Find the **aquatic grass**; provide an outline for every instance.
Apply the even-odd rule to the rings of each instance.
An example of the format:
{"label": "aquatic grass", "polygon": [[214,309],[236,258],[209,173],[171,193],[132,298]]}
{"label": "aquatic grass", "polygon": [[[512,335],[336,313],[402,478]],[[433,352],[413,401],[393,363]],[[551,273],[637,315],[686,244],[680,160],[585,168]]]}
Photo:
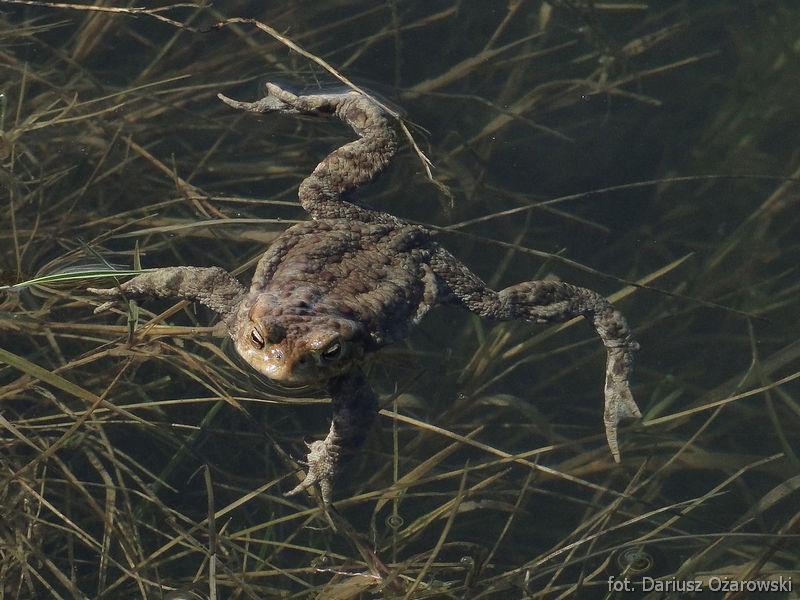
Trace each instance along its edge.
{"label": "aquatic grass", "polygon": [[18,292],[26,288],[33,286],[46,286],[56,284],[75,284],[88,280],[134,276],[144,272],[152,271],[152,269],[126,270],[122,269],[89,269],[85,270],[78,270],[39,276],[13,285],[8,285],[0,286],[0,292]]}
{"label": "aquatic grass", "polygon": [[[157,598],[176,588],[201,597],[558,598],[607,595],[607,577],[763,578],[797,571],[798,382],[797,159],[791,84],[796,78],[796,10],[788,6],[712,1],[675,10],[650,3],[509,2],[501,8],[412,2],[377,5],[354,1],[305,7],[167,5],[133,8],[3,0],[0,27],[5,116],[0,129],[0,307],[0,593],[6,597]],[[599,289],[620,304],[642,344],[634,391],[646,417],[622,429],[623,464],[611,462],[601,432],[601,349],[586,328],[491,324],[444,309],[428,317],[408,341],[378,356],[367,366],[383,401],[378,426],[339,484],[333,513],[326,515],[315,497],[283,498],[298,479],[304,441],[326,428],[327,399],[309,389],[290,394],[265,384],[238,361],[206,312],[187,303],[153,301],[95,316],[87,282],[169,265],[219,265],[247,279],[266,244],[304,215],[295,201],[297,183],[327,151],[350,136],[336,125],[241,117],[215,101],[216,92],[249,99],[267,70],[314,85],[335,71],[348,80],[392,82],[419,148],[434,163],[437,186],[428,184],[419,155],[409,151],[361,199],[437,230],[440,241],[495,285],[551,276]]]}

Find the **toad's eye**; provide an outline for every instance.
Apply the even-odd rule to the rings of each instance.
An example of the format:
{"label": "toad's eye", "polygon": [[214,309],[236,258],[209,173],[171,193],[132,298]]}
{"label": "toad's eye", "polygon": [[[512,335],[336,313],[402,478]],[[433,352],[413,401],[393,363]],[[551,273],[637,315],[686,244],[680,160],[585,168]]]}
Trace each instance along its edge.
{"label": "toad's eye", "polygon": [[251,343],[258,349],[263,349],[265,345],[264,339],[260,333],[256,328],[251,331],[250,337]]}
{"label": "toad's eye", "polygon": [[323,350],[321,354],[323,359],[328,361],[332,361],[340,358],[343,352],[343,347],[339,341],[332,343]]}

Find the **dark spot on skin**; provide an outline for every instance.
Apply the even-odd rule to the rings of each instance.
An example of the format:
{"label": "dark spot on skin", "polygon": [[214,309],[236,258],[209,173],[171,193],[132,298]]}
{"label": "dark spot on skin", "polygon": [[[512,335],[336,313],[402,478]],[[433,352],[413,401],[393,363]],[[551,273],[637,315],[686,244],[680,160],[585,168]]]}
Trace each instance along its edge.
{"label": "dark spot on skin", "polygon": [[265,335],[266,339],[269,343],[274,344],[281,342],[286,338],[287,331],[285,327],[278,323],[268,323],[265,327]]}

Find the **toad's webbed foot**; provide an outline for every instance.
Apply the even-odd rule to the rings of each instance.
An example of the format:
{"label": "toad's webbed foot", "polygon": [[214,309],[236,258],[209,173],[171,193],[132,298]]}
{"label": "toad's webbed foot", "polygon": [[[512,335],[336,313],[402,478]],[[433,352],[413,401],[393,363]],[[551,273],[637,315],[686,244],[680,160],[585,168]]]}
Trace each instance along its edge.
{"label": "toad's webbed foot", "polygon": [[639,347],[632,335],[623,316],[602,296],[594,291],[557,281],[530,281],[514,285],[497,292],[488,288],[485,283],[445,250],[438,248],[430,265],[444,286],[443,300],[457,303],[482,316],[503,320],[522,320],[540,323],[558,323],[580,316],[590,321],[607,350],[604,422],[608,444],[615,461],[619,462],[620,454],[617,436],[618,423],[627,418],[640,418],[641,414],[630,391],[629,381],[633,368],[633,354]]}
{"label": "toad's webbed foot", "polygon": [[267,96],[255,102],[240,102],[218,93],[219,98],[231,107],[249,112],[264,113],[274,112],[323,116],[335,116],[351,127],[360,138],[341,147],[327,156],[299,186],[299,200],[304,209],[315,219],[330,218],[347,218],[361,220],[380,218],[381,213],[374,213],[362,207],[343,201],[342,196],[370,181],[386,167],[397,149],[397,141],[395,132],[383,110],[373,102],[361,94],[353,91],[329,94],[296,95],[271,83],[266,83]]}
{"label": "toad's webbed foot", "polygon": [[353,452],[363,444],[378,409],[377,397],[365,379],[361,371],[355,371],[330,380],[327,386],[332,398],[333,415],[331,426],[326,439],[308,444],[309,450],[307,457],[308,471],[303,481],[286,495],[294,495],[310,487],[315,484],[319,485],[323,502],[327,505],[331,500],[334,480],[340,469],[340,464],[347,454]]}
{"label": "toad's webbed foot", "polygon": [[168,298],[179,298],[198,302],[224,317],[231,316],[245,294],[245,289],[235,278],[221,268],[215,267],[206,268],[194,267],[167,267],[144,273],[114,288],[87,288],[89,292],[112,300],[98,306],[94,312],[98,313],[108,309],[118,299],[135,299],[147,297]]}
{"label": "toad's webbed foot", "polygon": [[336,436],[332,425],[329,435],[323,440],[315,441],[307,445],[309,449],[307,456],[308,471],[302,482],[286,494],[286,496],[293,496],[315,484],[319,484],[322,500],[326,505],[330,503],[332,494],[333,484],[337,472],[341,451],[339,445],[335,442]]}

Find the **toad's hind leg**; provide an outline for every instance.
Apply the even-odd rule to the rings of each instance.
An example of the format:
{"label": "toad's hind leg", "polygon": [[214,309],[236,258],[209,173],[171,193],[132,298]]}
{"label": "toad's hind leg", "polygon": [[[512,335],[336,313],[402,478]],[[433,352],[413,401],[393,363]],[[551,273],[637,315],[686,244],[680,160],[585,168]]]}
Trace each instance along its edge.
{"label": "toad's hind leg", "polygon": [[603,297],[594,291],[557,281],[528,281],[511,286],[497,292],[487,287],[483,281],[445,250],[438,247],[430,264],[445,289],[443,295],[443,300],[461,304],[478,315],[501,320],[522,320],[539,323],[559,323],[581,315],[590,322],[606,347],[607,355],[604,420],[608,444],[615,461],[621,460],[616,432],[619,422],[625,418],[640,418],[641,414],[630,392],[629,381],[633,366],[633,353],[639,346],[634,340],[624,317]]}
{"label": "toad's hind leg", "polygon": [[354,220],[371,220],[389,217],[345,201],[341,198],[349,192],[372,180],[388,165],[397,148],[397,140],[395,131],[381,108],[363,95],[353,91],[331,94],[296,95],[271,83],[266,83],[268,96],[252,103],[236,101],[219,94],[219,98],[229,105],[237,109],[260,113],[275,112],[321,116],[335,116],[350,126],[360,138],[335,150],[327,156],[301,184],[299,190],[299,200],[304,209],[315,219],[332,218],[346,218]]}

